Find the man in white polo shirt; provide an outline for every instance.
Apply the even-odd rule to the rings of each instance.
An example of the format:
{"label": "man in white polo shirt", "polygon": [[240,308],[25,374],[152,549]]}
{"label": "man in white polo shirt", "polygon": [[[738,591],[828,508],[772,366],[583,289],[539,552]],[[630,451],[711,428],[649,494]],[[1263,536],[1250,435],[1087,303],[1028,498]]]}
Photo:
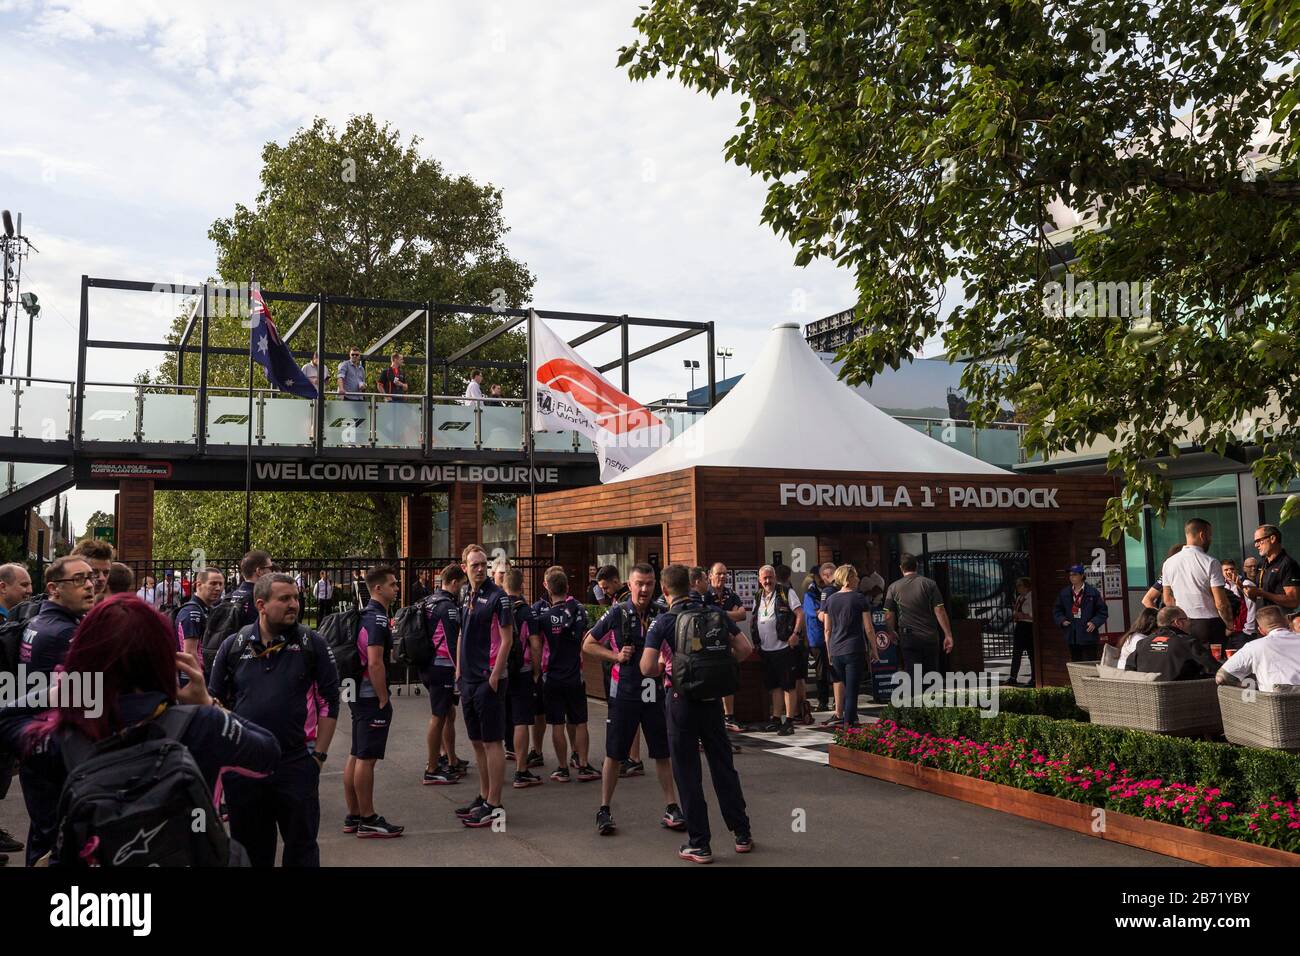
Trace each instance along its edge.
{"label": "man in white polo shirt", "polygon": [[1228,683],[1229,675],[1242,684],[1249,677],[1254,677],[1256,690],[1272,692],[1280,685],[1300,686],[1300,635],[1289,629],[1283,609],[1273,606],[1259,608],[1256,619],[1262,638],[1247,643],[1224,663],[1215,676],[1219,684]]}
{"label": "man in white polo shirt", "polygon": [[1220,562],[1207,554],[1212,538],[1212,525],[1203,519],[1193,517],[1184,524],[1185,545],[1181,551],[1166,560],[1162,569],[1163,599],[1166,606],[1177,606],[1187,613],[1189,621],[1188,633],[1201,647],[1202,653],[1208,653],[1210,644],[1223,644],[1226,633],[1232,628],[1233,619]]}

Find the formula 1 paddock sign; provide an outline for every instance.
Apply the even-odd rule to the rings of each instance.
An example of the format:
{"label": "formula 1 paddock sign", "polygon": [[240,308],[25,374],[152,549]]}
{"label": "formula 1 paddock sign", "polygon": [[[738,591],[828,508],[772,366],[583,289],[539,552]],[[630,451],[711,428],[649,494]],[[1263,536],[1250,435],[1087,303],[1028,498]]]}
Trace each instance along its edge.
{"label": "formula 1 paddock sign", "polygon": [[1056,498],[1058,488],[996,486],[976,488],[972,486],[952,485],[947,487],[922,485],[916,488],[920,500],[914,499],[912,490],[905,485],[857,484],[781,483],[779,487],[779,504],[824,508],[930,508],[939,507],[998,510],[1035,509],[1050,510],[1059,508]]}

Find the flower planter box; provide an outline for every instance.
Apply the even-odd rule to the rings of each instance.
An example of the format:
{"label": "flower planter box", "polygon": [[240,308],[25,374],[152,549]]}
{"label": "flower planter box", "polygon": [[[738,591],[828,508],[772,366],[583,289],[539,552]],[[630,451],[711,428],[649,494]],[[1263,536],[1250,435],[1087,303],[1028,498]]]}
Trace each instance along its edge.
{"label": "flower planter box", "polygon": [[832,744],[829,756],[832,767],[895,783],[1104,839],[1208,866],[1300,866],[1300,855],[1181,827],[1106,810],[1104,832],[1094,832],[1094,807],[1059,798]]}

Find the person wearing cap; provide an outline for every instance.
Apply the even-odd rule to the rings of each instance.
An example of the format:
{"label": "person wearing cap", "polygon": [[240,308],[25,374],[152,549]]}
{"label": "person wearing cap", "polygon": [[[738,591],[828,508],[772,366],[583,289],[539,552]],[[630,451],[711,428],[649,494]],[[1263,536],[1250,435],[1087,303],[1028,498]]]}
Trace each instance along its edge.
{"label": "person wearing cap", "polygon": [[1108,617],[1108,608],[1099,591],[1094,587],[1086,583],[1084,568],[1080,563],[1068,567],[1069,585],[1061,591],[1053,612],[1055,621],[1062,629],[1072,662],[1099,660],[1101,630]]}
{"label": "person wearing cap", "polygon": [[179,605],[180,589],[175,577],[175,572],[171,568],[164,571],[164,580],[156,585],[155,592],[155,599],[153,603],[158,610],[163,612],[175,608]]}

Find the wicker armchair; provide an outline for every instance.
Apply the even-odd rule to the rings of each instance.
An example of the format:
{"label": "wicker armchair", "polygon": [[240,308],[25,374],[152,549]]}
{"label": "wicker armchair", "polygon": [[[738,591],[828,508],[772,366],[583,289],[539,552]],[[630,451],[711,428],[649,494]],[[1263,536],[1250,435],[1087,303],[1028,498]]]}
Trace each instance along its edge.
{"label": "wicker armchair", "polygon": [[1252,701],[1242,687],[1218,686],[1218,699],[1223,721],[1223,731],[1227,741],[1244,746],[1293,751],[1300,751],[1300,693],[1277,693],[1254,691]]}
{"label": "wicker armchair", "polygon": [[1089,699],[1089,690],[1084,684],[1084,678],[1096,678],[1098,674],[1098,662],[1070,662],[1066,664],[1071,686],[1077,706],[1086,713],[1090,710]]}
{"label": "wicker armchair", "polygon": [[1090,721],[1095,724],[1180,736],[1222,733],[1222,723],[1214,679],[1203,679],[1180,681],[1134,681],[1086,677],[1081,680],[1090,705]]}

